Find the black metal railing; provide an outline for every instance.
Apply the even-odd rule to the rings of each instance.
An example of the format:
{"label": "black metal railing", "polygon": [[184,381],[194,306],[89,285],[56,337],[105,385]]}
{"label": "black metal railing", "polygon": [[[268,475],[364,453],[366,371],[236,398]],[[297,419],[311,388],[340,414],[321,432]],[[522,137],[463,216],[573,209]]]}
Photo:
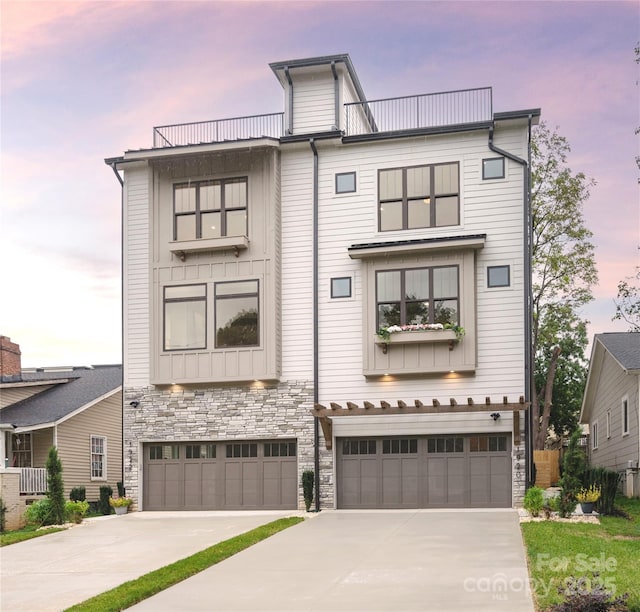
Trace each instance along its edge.
{"label": "black metal railing", "polygon": [[393,132],[491,121],[493,117],[492,104],[492,89],[489,87],[383,99],[345,104],[346,135],[351,136],[379,132]]}
{"label": "black metal railing", "polygon": [[283,122],[284,112],[199,122],[157,126],[153,130],[153,147],[157,148],[190,145],[266,137],[279,138],[284,134]]}

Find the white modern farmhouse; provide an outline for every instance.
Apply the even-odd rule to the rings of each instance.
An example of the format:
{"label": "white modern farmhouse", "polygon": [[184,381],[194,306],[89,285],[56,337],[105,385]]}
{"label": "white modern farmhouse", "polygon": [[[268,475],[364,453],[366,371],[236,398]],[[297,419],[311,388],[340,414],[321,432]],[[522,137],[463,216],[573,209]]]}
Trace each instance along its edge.
{"label": "white modern farmhouse", "polygon": [[531,126],[538,122],[540,109],[494,113],[491,87],[367,101],[348,54],[271,63],[270,68],[284,89],[284,112],[153,128],[153,146],[106,160],[122,183],[124,219],[124,434],[125,486],[140,510],[303,508],[301,476],[306,469],[316,473],[316,508],[512,507],[522,498],[529,464],[525,443],[529,385],[529,145]]}

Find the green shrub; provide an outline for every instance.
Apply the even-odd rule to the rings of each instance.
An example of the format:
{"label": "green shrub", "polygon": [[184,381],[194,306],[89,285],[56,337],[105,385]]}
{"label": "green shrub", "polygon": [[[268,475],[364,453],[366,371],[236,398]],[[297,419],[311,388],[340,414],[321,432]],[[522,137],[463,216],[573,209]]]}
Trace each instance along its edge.
{"label": "green shrub", "polygon": [[560,480],[561,492],[559,506],[559,513],[561,517],[569,517],[573,512],[577,504],[576,495],[577,491],[582,487],[586,464],[584,453],[579,447],[579,442],[581,438],[581,430],[577,427],[572,434],[562,462],[563,470],[563,474]]}
{"label": "green shrub", "polygon": [[68,521],[75,523],[81,523],[84,517],[87,513],[89,508],[89,503],[83,500],[79,501],[67,501],[65,505],[65,510],[66,516]]}
{"label": "green shrub", "polygon": [[6,513],[7,509],[5,505],[4,504],[2,497],[0,497],[0,533],[4,533],[6,524]]}
{"label": "green shrub", "polygon": [[111,508],[108,500],[112,497],[113,493],[112,487],[108,486],[102,486],[99,488],[100,494],[100,499],[98,505],[98,510],[101,514],[106,515],[111,514]]}
{"label": "green shrub", "polygon": [[538,517],[544,505],[544,497],[542,488],[534,486],[528,489],[525,494],[523,502],[524,507],[533,517]]}
{"label": "green shrub", "polygon": [[83,485],[79,487],[75,487],[71,489],[70,494],[70,500],[75,502],[84,501],[86,500],[86,489]]}
{"label": "green shrub", "polygon": [[62,465],[56,447],[52,446],[49,450],[48,456],[46,464],[48,491],[47,496],[51,503],[52,524],[61,524],[65,522],[65,510],[64,487],[62,476]]}
{"label": "green shrub", "polygon": [[305,503],[305,507],[307,512],[310,510],[311,504],[313,500],[313,493],[315,476],[313,470],[304,470],[302,476],[302,480],[303,494]]}
{"label": "green shrub", "polygon": [[25,518],[28,524],[38,526],[51,525],[55,523],[51,500],[47,496],[47,498],[37,501],[27,506],[25,513]]}
{"label": "green shrub", "polygon": [[600,498],[596,503],[596,511],[601,514],[609,515],[614,514],[614,504],[619,485],[621,478],[621,474],[603,467],[590,467],[585,471],[583,481],[586,488],[594,486],[599,488],[601,493]]}

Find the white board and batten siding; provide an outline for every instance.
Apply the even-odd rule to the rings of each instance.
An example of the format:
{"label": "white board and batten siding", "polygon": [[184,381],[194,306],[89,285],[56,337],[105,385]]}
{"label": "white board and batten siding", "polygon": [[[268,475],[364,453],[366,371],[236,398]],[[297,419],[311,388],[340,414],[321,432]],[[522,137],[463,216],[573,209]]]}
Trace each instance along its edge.
{"label": "white board and batten siding", "polygon": [[[384,399],[405,399],[432,397],[477,397],[509,395],[514,402],[524,392],[523,263],[522,231],[523,217],[523,168],[506,159],[506,177],[497,181],[482,181],[482,159],[497,156],[488,149],[486,132],[480,132],[343,146],[319,146],[319,233],[320,237],[319,274],[320,396],[326,401],[354,401]],[[486,245],[476,254],[477,366],[474,376],[443,376],[426,379],[365,380],[363,376],[363,342],[361,324],[364,306],[362,289],[366,263],[350,258],[346,249],[353,244],[421,238],[471,235],[487,233]],[[397,232],[377,232],[377,179],[378,169],[455,161],[460,163],[461,226]],[[283,283],[286,288],[293,275],[299,290],[285,290],[283,302],[290,313],[305,312],[311,288],[311,155],[306,162],[292,155],[283,165],[283,180],[290,188],[283,191]],[[486,289],[486,265],[511,265],[511,286],[503,289]],[[500,146],[523,156],[523,130],[518,128],[500,133]],[[335,195],[335,173],[356,171],[357,192],[350,194]],[[333,299],[329,297],[331,277],[352,277],[352,298]],[[286,326],[284,339],[288,352],[304,351],[311,332],[293,337]],[[307,269],[308,293],[303,290],[302,271]],[[308,215],[302,216],[305,201],[309,203]],[[288,270],[289,262],[297,262],[293,270]],[[295,176],[286,177],[291,169]]]}
{"label": "white board and batten siding", "polygon": [[335,108],[335,90],[334,79],[330,69],[326,66],[307,74],[297,74],[293,70],[291,74],[293,82],[293,134],[309,134],[330,131],[336,125]]}
{"label": "white board and batten siding", "polygon": [[124,375],[124,383],[126,387],[149,385],[150,351],[150,247],[150,178],[147,163],[127,165],[125,169],[124,208],[125,226],[123,264],[126,275],[124,280],[123,295],[124,310],[123,315]]}

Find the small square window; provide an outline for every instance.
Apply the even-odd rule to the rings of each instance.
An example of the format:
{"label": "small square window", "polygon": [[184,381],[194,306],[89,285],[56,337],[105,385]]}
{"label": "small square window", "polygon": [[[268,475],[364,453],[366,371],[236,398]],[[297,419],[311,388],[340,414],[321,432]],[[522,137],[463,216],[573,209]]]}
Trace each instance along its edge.
{"label": "small square window", "polygon": [[335,191],[337,194],[344,193],[352,193],[356,191],[356,172],[349,172],[347,173],[337,173],[335,176]]}
{"label": "small square window", "polygon": [[483,159],[482,163],[483,165],[483,180],[505,178],[505,173],[504,158],[500,157],[501,158],[493,158]]}
{"label": "small square window", "polygon": [[510,286],[510,265],[504,265],[502,266],[491,266],[487,267],[487,285],[489,288],[500,287],[506,287]]}
{"label": "small square window", "polygon": [[331,278],[331,298],[346,298],[351,297],[351,277],[341,277],[337,278]]}

